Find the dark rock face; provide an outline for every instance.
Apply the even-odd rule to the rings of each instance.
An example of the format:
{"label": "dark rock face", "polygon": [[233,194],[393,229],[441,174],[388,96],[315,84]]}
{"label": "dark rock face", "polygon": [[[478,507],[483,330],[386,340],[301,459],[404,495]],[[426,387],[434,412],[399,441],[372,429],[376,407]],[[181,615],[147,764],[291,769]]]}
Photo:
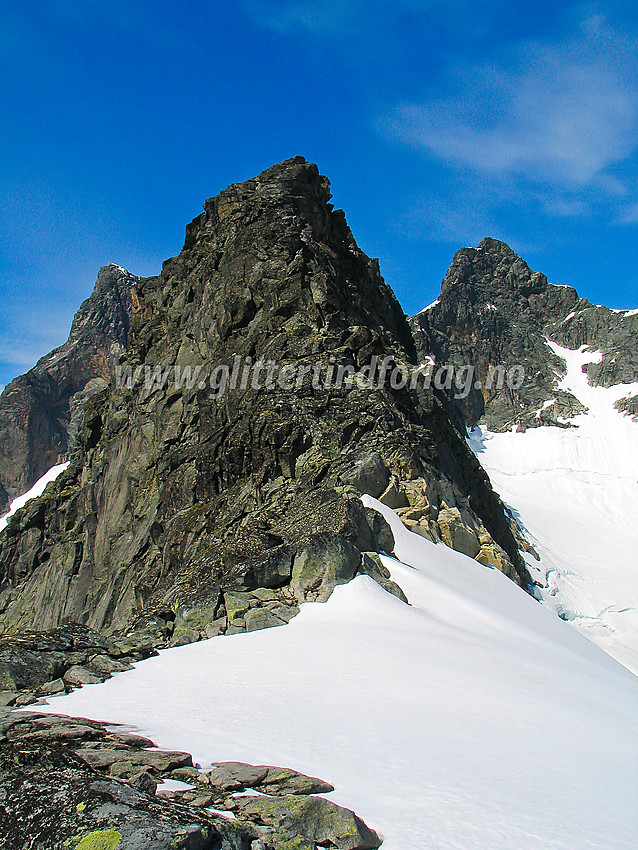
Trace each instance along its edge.
{"label": "dark rock face", "polygon": [[[556,376],[564,372],[564,364],[545,343],[546,338],[571,349],[586,345],[603,351],[602,363],[587,366],[590,382],[606,386],[638,380],[638,316],[627,316],[604,307],[596,306],[581,298],[573,288],[549,284],[545,276],[534,271],[504,243],[487,238],[477,247],[458,250],[443,282],[440,297],[435,305],[413,317],[411,322],[420,356],[432,355],[439,364],[474,365],[481,389],[473,387],[467,399],[452,401],[462,423],[471,427],[483,419],[492,431],[510,430],[514,424],[521,429],[547,424],[567,426],[570,418],[584,409],[571,393],[555,390]],[[486,386],[489,367],[499,365],[510,368],[520,364],[525,370],[525,381],[519,389],[497,388],[495,380],[490,390]]]}
{"label": "dark rock face", "polygon": [[[239,385],[216,398],[207,384],[121,387],[114,381],[87,399],[76,452],[67,471],[43,495],[16,514],[0,538],[0,619],[8,630],[27,627],[52,628],[65,621],[82,622],[104,633],[127,627],[142,614],[180,623],[184,640],[246,626],[256,615],[255,592],[267,589],[276,594],[269,601],[279,622],[286,621],[285,608],[296,605],[304,585],[324,598],[331,585],[354,576],[364,553],[392,549],[387,528],[372,519],[357,497],[368,487],[378,494],[390,478],[428,482],[454,507],[456,497],[507,555],[509,574],[523,585],[529,581],[501,503],[450,417],[445,397],[431,390],[353,385],[327,388],[312,377],[314,365],[361,367],[387,355],[407,369],[414,367],[416,354],[408,322],[375,263],[359,250],[341,212],[332,210],[328,181],[301,158],[294,158],[205,202],[205,211],[188,226],[182,253],[164,264],[161,276],[138,281],[132,288],[133,317],[126,361],[131,368],[205,365],[204,375],[237,356],[308,368],[294,387]],[[331,575],[304,584],[300,562],[312,567],[311,555],[332,539]],[[232,625],[228,594],[252,594],[241,611]]]}
{"label": "dark rock face", "polygon": [[131,319],[130,288],[139,279],[117,266],[111,264],[100,269],[94,291],[76,313],[67,343],[41,359],[28,373],[15,379],[5,388],[0,397],[0,511],[4,510],[11,499],[27,491],[34,482],[73,448],[77,427],[86,398],[109,380],[115,364],[125,350]]}

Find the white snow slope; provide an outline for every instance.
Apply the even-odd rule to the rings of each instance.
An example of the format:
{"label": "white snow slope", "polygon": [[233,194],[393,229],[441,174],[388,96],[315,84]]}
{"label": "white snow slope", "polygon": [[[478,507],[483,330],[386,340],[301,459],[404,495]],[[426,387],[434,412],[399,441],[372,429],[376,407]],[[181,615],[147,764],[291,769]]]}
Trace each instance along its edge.
{"label": "white snow slope", "polygon": [[398,560],[383,559],[410,599],[409,607],[363,576],[335,590],[327,604],[308,603],[287,626],[256,632],[224,636],[166,651],[109,680],[49,701],[48,711],[117,722],[143,731],[161,747],[187,749],[204,768],[216,760],[239,760],[292,767],[328,780],[337,788],[329,798],[354,810],[386,839],[382,850],[631,850],[638,833],[637,729],[638,679],[501,574],[441,545],[436,546],[406,530],[393,512],[371,499],[365,500],[385,514],[394,529]]}
{"label": "white snow slope", "polygon": [[638,673],[638,443],[638,423],[614,409],[617,399],[638,393],[638,384],[602,388],[590,386],[581,366],[600,359],[600,352],[566,349],[548,341],[552,350],[567,362],[567,373],[557,386],[571,391],[589,410],[572,420],[575,427],[567,429],[545,426],[520,433],[495,434],[477,428],[467,438],[499,494],[514,511],[541,557],[540,563],[526,556],[531,574],[544,586],[539,590],[544,603],[634,672]]}
{"label": "white snow slope", "polygon": [[49,483],[53,481],[69,466],[69,461],[52,467],[33,485],[29,491],[13,500],[10,505],[8,512],[0,518],[0,531],[8,524],[9,518],[18,510],[23,507],[28,501],[41,495]]}

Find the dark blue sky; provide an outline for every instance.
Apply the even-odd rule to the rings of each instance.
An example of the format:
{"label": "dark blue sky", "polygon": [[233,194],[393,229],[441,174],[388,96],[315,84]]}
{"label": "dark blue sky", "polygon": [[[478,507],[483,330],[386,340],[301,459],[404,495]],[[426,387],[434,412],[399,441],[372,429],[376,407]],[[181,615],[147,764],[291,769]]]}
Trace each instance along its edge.
{"label": "dark blue sky", "polygon": [[2,131],[0,135],[0,316],[0,385],[32,366],[36,359],[66,338],[74,311],[91,291],[99,266],[113,260],[138,274],[152,274],[182,246],[185,224],[200,212],[203,199],[289,156],[301,153],[331,178],[335,204],[343,208],[361,248],[380,259],[382,271],[409,314],[433,300],[456,247],[476,244],[486,234],[505,240],[553,282],[570,284],[594,302],[620,307],[638,306],[637,238],[638,232],[638,5],[633,3],[565,4],[540,0],[533,4],[455,0],[340,0],[240,0],[233,2],[57,0],[2,7],[0,14]]}

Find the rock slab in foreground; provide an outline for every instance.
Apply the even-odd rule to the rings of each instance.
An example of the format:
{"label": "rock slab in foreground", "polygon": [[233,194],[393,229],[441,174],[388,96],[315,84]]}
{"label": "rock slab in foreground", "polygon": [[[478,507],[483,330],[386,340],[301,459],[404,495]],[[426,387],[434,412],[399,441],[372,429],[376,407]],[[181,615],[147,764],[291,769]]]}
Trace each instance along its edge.
{"label": "rock slab in foreground", "polygon": [[[308,795],[333,790],[330,784],[286,768],[230,762],[216,764],[208,774],[194,766],[190,754],[155,750],[151,741],[133,734],[117,733],[94,721],[28,712],[13,713],[0,708],[0,829],[3,850],[146,850],[307,850],[330,846],[345,850],[375,850],[381,841],[355,814],[322,798]],[[179,791],[165,790],[159,785],[168,779],[184,782],[190,787]],[[247,788],[262,789],[270,795],[243,797],[235,795]]]}

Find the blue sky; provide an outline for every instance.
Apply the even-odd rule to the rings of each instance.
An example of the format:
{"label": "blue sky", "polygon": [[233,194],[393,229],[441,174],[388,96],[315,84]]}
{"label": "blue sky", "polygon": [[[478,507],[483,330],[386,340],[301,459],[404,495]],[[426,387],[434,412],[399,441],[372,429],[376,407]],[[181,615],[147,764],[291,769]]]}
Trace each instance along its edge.
{"label": "blue sky", "polygon": [[361,248],[380,259],[382,271],[409,314],[435,299],[454,250],[489,235],[505,240],[553,282],[570,284],[594,302],[622,308],[638,306],[638,276],[635,254],[638,241],[638,4],[614,2],[585,4],[474,2],[467,0],[314,0],[238,0],[234,2],[57,0],[2,6],[0,13],[0,94],[3,118],[0,139],[0,385],[30,367],[37,358],[65,340],[74,311],[91,291],[99,266],[113,260],[138,274],[158,273],[163,259],[180,251],[186,223],[199,213],[203,199],[287,157],[302,153],[331,178],[335,203],[343,208]]}

